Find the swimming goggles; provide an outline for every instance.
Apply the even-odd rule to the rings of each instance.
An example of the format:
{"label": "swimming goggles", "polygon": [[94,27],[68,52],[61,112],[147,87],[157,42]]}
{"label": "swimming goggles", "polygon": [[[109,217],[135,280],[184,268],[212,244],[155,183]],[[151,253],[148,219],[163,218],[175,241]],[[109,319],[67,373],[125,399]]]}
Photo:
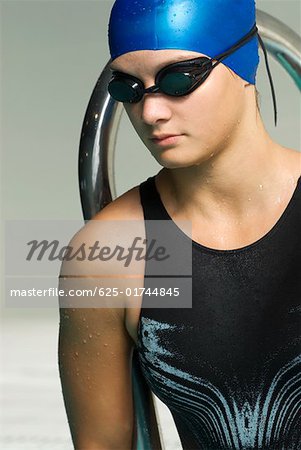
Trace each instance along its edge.
{"label": "swimming goggles", "polygon": [[200,57],[170,64],[162,68],[155,76],[155,85],[145,89],[144,83],[139,79],[131,75],[118,71],[113,71],[111,80],[108,85],[108,90],[111,96],[117,101],[125,103],[136,103],[142,100],[145,93],[162,93],[169,96],[176,97],[186,96],[191,93],[196,89],[207,79],[211,72],[220,62],[247,42],[256,34],[258,34],[258,39],[263,50],[273,98],[275,125],[277,124],[277,110],[275,94],[272,78],[268,63],[267,53],[263,41],[258,33],[258,29],[256,23],[247,35],[246,35],[228,50],[213,58],[205,57]]}

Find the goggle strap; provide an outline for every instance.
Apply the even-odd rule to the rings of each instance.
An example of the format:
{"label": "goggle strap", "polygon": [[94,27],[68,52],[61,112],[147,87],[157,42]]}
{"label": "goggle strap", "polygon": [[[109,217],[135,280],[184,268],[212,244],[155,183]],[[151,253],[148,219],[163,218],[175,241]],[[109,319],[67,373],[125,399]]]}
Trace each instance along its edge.
{"label": "goggle strap", "polygon": [[241,47],[251,39],[258,31],[256,24],[255,24],[248,34],[246,35],[242,38],[234,45],[231,47],[226,51],[213,58],[213,59],[221,61],[231,54],[235,52],[237,49]]}
{"label": "goggle strap", "polygon": [[269,66],[268,62],[268,58],[266,49],[262,39],[258,32],[258,38],[264,54],[265,60],[265,62],[269,78],[271,89],[273,101],[274,110],[274,114],[275,128],[277,125],[277,112],[276,97],[273,82],[272,77]]}
{"label": "goggle strap", "polygon": [[269,68],[268,57],[266,49],[262,39],[258,32],[258,28],[255,24],[250,32],[243,38],[234,46],[225,52],[214,58],[220,62],[233,52],[243,45],[253,37],[253,35],[257,33],[258,39],[263,51],[265,60],[266,67],[268,75],[271,88],[273,102],[274,112],[274,116],[275,126],[277,126],[277,108],[275,91],[271,73]]}

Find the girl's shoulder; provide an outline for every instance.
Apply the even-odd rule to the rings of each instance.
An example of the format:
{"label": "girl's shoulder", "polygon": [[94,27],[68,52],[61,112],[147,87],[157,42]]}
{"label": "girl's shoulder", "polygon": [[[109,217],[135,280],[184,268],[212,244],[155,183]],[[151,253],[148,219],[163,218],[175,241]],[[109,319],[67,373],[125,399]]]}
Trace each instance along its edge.
{"label": "girl's shoulder", "polygon": [[143,220],[143,212],[140,200],[139,185],[137,185],[127,191],[118,197],[106,206],[93,217],[93,220]]}

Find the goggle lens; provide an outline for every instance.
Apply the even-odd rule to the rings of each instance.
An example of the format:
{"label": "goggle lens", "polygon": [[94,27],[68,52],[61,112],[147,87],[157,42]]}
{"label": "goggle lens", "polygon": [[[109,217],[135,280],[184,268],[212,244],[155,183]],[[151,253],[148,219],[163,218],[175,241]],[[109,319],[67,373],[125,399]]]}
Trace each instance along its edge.
{"label": "goggle lens", "polygon": [[140,97],[139,93],[140,91],[139,84],[129,78],[123,78],[116,78],[111,81],[108,86],[108,90],[110,94],[115,100],[120,102],[131,103],[137,101],[139,101]]}
{"label": "goggle lens", "polygon": [[175,96],[179,96],[184,95],[189,92],[189,91],[192,86],[192,79],[188,73],[182,73],[176,72],[178,73],[168,73],[161,79],[159,83],[160,91],[168,95]]}

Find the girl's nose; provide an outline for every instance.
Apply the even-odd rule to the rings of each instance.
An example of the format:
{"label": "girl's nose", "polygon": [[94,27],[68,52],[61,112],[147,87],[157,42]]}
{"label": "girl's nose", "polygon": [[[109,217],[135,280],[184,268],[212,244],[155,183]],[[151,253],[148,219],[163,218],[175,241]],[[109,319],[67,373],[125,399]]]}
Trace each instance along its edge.
{"label": "girl's nose", "polygon": [[168,100],[164,94],[158,93],[146,93],[141,101],[142,106],[141,115],[141,119],[145,124],[149,125],[153,125],[160,121],[164,120],[165,121],[170,119],[171,115],[171,110],[168,104]]}

